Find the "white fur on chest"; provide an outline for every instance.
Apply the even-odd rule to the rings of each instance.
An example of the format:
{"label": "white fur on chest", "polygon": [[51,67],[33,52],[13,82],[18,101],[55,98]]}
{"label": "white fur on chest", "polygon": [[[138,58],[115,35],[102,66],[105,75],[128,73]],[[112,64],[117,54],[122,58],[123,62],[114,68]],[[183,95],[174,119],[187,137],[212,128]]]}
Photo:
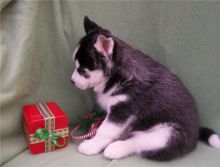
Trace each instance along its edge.
{"label": "white fur on chest", "polygon": [[110,112],[111,107],[119,103],[119,102],[123,102],[127,100],[128,98],[129,97],[123,94],[117,95],[112,95],[112,91],[113,93],[114,91],[116,88],[117,87],[113,87],[112,89],[105,93],[98,93],[97,96],[97,101],[98,103],[101,107],[103,109],[107,112]]}

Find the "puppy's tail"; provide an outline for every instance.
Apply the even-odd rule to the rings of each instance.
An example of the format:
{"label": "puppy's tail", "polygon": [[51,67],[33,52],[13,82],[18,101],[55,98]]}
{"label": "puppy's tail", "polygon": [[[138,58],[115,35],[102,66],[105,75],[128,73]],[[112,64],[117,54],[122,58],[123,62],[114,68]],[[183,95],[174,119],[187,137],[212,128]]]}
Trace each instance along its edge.
{"label": "puppy's tail", "polygon": [[220,149],[220,139],[218,135],[212,130],[208,128],[202,127],[200,127],[200,133],[199,140],[203,141],[210,145],[211,147],[218,148]]}

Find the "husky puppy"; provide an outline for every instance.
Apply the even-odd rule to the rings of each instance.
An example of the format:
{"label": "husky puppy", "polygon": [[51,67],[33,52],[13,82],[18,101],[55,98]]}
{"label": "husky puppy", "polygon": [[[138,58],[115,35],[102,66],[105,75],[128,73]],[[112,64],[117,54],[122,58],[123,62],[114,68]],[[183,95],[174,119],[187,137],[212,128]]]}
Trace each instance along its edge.
{"label": "husky puppy", "polygon": [[123,41],[115,36],[108,30],[102,28],[88,18],[88,17],[84,17],[84,26],[86,34],[79,42],[74,51],[73,56],[73,60],[76,68],[72,75],[71,80],[78,88],[82,89],[93,88],[97,98],[97,102],[107,115],[94,137],[81,143],[78,149],[81,154],[92,155],[97,154],[104,150],[104,156],[110,159],[115,159],[122,158],[135,153],[151,159],[164,161],[173,159],[181,156],[193,150],[196,146],[198,140],[200,139],[206,142],[213,147],[220,148],[220,139],[211,129],[199,127],[198,113],[193,98],[180,80],[163,65],[138,50],[133,48]]}

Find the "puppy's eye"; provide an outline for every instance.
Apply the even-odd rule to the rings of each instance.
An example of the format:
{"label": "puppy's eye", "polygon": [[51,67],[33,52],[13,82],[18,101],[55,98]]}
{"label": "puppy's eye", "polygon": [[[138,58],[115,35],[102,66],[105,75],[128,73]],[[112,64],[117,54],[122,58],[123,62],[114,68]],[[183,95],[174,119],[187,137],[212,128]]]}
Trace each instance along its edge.
{"label": "puppy's eye", "polygon": [[77,68],[78,73],[86,78],[89,78],[89,76],[84,68]]}
{"label": "puppy's eye", "polygon": [[81,74],[85,74],[86,73],[85,69],[81,68],[77,68],[78,73]]}

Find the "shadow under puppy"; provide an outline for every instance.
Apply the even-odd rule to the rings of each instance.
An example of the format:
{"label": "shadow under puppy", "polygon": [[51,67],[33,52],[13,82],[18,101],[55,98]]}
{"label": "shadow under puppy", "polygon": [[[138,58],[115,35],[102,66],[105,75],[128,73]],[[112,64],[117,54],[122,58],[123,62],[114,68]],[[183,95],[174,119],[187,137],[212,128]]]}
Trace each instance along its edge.
{"label": "shadow under puppy", "polygon": [[93,88],[96,94],[97,101],[100,106],[108,115],[97,131],[97,133],[91,140],[86,140],[80,144],[78,150],[82,153],[88,155],[97,154],[104,150],[104,156],[110,159],[115,159],[122,158],[131,154],[136,153],[148,158],[158,160],[170,160],[181,156],[193,150],[199,138],[214,147],[220,148],[220,141],[218,136],[211,130],[207,128],[200,128],[199,123],[197,110],[193,98],[178,78],[165,67],[140,51],[133,48],[115,36],[108,30],[102,28],[85,16],[84,22],[84,26],[86,34],[79,42],[76,47],[73,54],[73,59],[76,68],[72,75],[71,79],[76,86],[81,89]]}

